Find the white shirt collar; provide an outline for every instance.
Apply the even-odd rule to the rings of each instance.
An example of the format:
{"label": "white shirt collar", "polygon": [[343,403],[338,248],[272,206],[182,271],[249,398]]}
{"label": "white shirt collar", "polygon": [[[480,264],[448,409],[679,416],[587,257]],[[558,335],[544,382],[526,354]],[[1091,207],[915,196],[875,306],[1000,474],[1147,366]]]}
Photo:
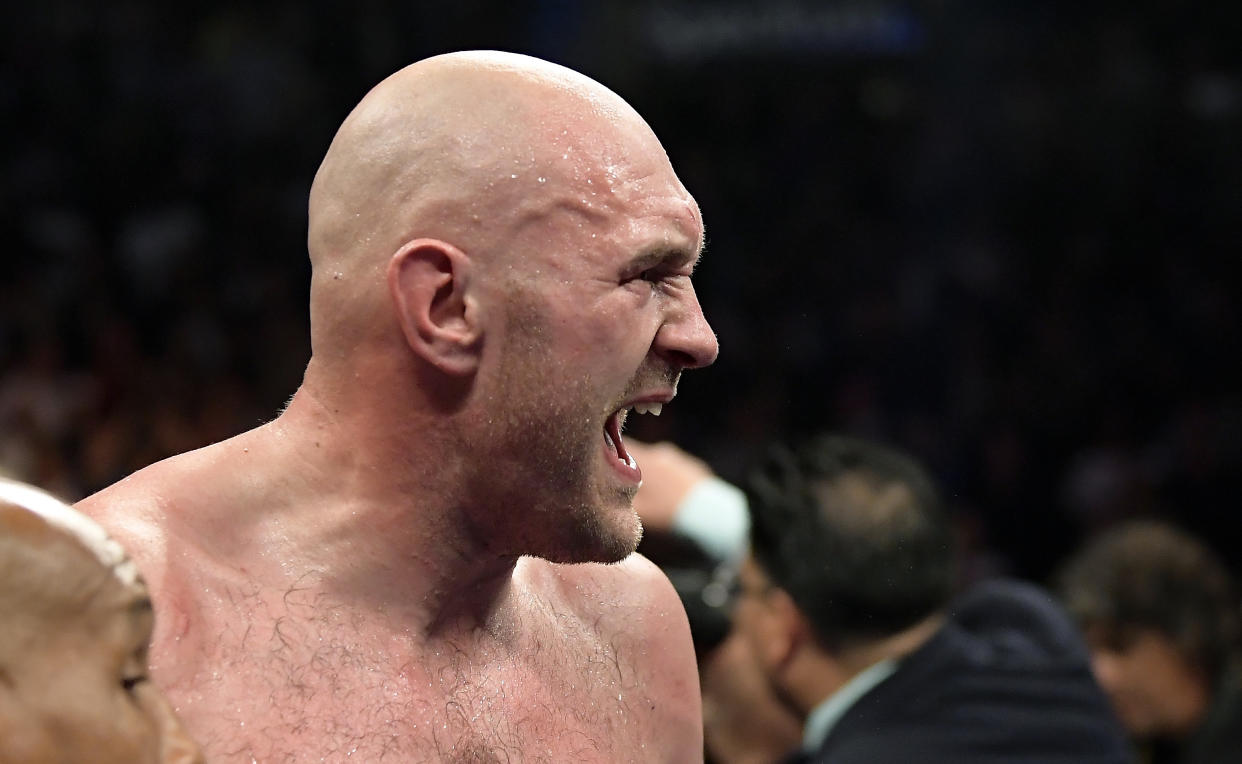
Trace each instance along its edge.
{"label": "white shirt collar", "polygon": [[810,712],[804,725],[802,747],[805,752],[812,753],[818,750],[844,714],[862,697],[894,673],[898,666],[897,660],[887,659],[876,663],[856,675],[848,682],[819,704]]}

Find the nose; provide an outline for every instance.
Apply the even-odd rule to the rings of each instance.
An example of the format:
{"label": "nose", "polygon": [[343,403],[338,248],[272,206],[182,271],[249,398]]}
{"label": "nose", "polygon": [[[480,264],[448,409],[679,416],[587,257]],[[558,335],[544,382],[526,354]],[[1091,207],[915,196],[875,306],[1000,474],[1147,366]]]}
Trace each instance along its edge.
{"label": "nose", "polygon": [[705,318],[694,290],[691,286],[670,310],[669,315],[655,336],[655,349],[658,354],[679,369],[698,368],[708,366],[716,360],[719,348],[716,336]]}

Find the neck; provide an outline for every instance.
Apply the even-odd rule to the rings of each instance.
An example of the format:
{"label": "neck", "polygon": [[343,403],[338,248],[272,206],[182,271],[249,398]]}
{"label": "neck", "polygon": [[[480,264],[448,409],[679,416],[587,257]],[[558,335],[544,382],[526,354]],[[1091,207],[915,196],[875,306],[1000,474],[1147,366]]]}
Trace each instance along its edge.
{"label": "neck", "polygon": [[304,384],[277,420],[214,447],[223,479],[218,493],[179,520],[194,526],[188,534],[228,570],[241,571],[251,584],[277,590],[310,589],[366,606],[429,634],[459,626],[501,630],[511,595],[518,557],[495,555],[467,522],[461,481],[447,465],[453,464],[443,422],[403,409],[399,419],[376,406],[351,406],[351,400],[317,395],[313,387]]}
{"label": "neck", "polygon": [[944,622],[944,614],[936,613],[895,635],[845,648],[832,653],[824,650],[817,645],[807,645],[802,648],[800,658],[791,663],[789,674],[794,680],[788,689],[789,696],[804,719],[814,708],[837,692],[858,675],[873,665],[886,660],[900,660],[916,650],[935,634]]}

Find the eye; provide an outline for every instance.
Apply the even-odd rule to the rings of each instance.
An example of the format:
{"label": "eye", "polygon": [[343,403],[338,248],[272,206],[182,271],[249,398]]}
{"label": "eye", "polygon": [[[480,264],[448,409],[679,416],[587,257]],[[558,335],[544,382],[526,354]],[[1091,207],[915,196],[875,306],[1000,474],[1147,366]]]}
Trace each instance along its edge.
{"label": "eye", "polygon": [[654,268],[649,268],[639,272],[628,275],[622,279],[622,283],[625,284],[643,281],[654,283],[658,282],[661,278],[660,272]]}
{"label": "eye", "polygon": [[670,269],[663,267],[653,267],[641,271],[629,280],[633,282],[645,282],[649,285],[653,286],[665,284],[675,275]]}
{"label": "eye", "polygon": [[120,668],[120,683],[125,692],[132,694],[137,686],[142,683],[148,681],[149,677],[147,667],[148,659],[147,646],[145,642],[135,649]]}

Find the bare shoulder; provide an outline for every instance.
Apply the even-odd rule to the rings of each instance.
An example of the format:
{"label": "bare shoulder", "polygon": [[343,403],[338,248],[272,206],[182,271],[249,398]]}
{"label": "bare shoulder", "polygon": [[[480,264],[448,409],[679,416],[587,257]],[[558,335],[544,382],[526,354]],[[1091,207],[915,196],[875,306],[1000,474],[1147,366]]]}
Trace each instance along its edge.
{"label": "bare shoulder", "polygon": [[[173,456],[146,467],[78,502],[76,507],[100,523],[137,558],[153,557],[162,546],[170,517],[177,512],[193,510],[208,494],[218,496],[223,490],[224,476],[212,467],[221,461],[218,452],[225,443],[217,443],[197,450]],[[210,484],[212,491],[203,490]]]}
{"label": "bare shoulder", "polygon": [[649,644],[666,643],[667,648],[680,652],[684,649],[692,652],[688,623],[683,606],[669,579],[655,564],[640,554],[634,553],[621,562],[610,564],[551,565],[567,604],[583,618],[598,624],[599,630],[620,636],[631,636],[642,639]]}
{"label": "bare shoulder", "polygon": [[191,627],[201,621],[201,604],[197,594],[208,559],[185,524],[193,517],[201,521],[208,509],[223,502],[232,489],[220,453],[220,443],[174,456],[142,469],[79,502],[76,507],[97,521],[125,548],[139,568],[155,606],[157,616],[152,645],[151,663],[157,679],[166,689],[184,673],[193,673],[195,660],[202,658],[202,634]]}
{"label": "bare shoulder", "polygon": [[167,509],[159,475],[167,469],[162,462],[139,471],[104,489],[83,499],[74,506],[98,522],[129,552],[149,579],[164,562],[165,537],[162,519]]}
{"label": "bare shoulder", "polygon": [[165,590],[177,577],[170,567],[184,567],[180,562],[195,558],[185,546],[186,533],[177,530],[182,519],[199,512],[207,501],[217,502],[224,491],[225,478],[210,467],[219,460],[215,452],[217,445],[174,456],[151,465],[78,502],[76,507],[102,525],[129,553],[139,567],[158,605],[163,604]]}
{"label": "bare shoulder", "polygon": [[560,567],[566,577],[572,579],[576,587],[593,591],[617,608],[647,610],[652,615],[671,614],[678,620],[685,621],[684,611],[675,590],[666,575],[653,563],[642,554],[633,553],[620,562],[612,564],[586,564]]}
{"label": "bare shoulder", "polygon": [[702,756],[702,715],[697,666],[687,618],[679,597],[665,574],[654,563],[636,552],[617,564],[593,564],[554,566],[563,582],[567,599],[583,620],[593,624],[598,635],[615,649],[618,662],[647,695],[646,711],[656,739],[663,750],[680,752],[670,760],[690,761]]}

